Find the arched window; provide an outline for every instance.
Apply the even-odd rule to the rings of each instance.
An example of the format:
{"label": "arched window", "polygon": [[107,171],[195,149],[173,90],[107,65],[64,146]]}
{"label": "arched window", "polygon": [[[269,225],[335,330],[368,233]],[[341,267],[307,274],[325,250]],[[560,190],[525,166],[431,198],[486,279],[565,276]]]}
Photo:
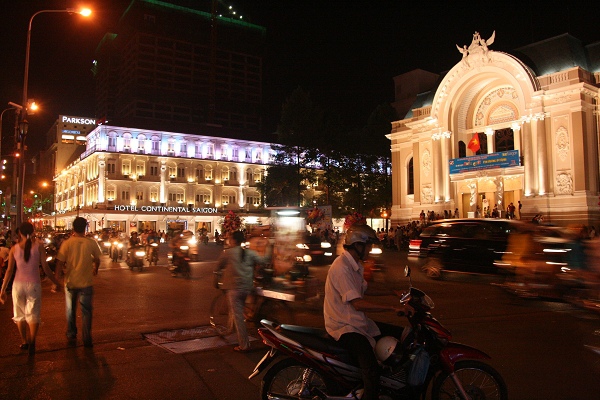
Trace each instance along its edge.
{"label": "arched window", "polygon": [[412,195],[414,195],[414,169],[413,160],[412,156],[408,163],[407,174],[407,194]]}
{"label": "arched window", "polygon": [[514,150],[514,133],[512,128],[506,128],[500,129],[495,131],[495,151],[498,152],[512,150]]}
{"label": "arched window", "polygon": [[484,133],[479,133],[478,135],[480,143],[480,147],[478,151],[476,153],[477,155],[484,154],[488,154],[488,149],[487,142],[488,138],[486,134]]}
{"label": "arched window", "polygon": [[464,141],[459,141],[458,146],[459,158],[463,158],[466,157],[466,145]]}

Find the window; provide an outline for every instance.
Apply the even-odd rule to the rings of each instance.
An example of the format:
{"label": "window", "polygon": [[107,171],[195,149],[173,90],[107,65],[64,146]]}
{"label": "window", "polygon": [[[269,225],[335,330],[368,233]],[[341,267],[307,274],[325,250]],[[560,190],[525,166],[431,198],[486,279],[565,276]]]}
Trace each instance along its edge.
{"label": "window", "polygon": [[257,194],[251,194],[246,197],[246,204],[254,206],[259,206],[260,204],[260,196]]}
{"label": "window", "polygon": [[114,174],[116,170],[116,161],[114,160],[108,160],[106,165],[106,169],[107,173],[112,174]]}
{"label": "window", "polygon": [[183,156],[187,156],[187,143],[186,141],[182,141],[180,145],[180,154]]}
{"label": "window", "polygon": [[486,134],[484,133],[479,133],[478,135],[480,142],[480,148],[476,153],[477,155],[484,154],[488,154],[487,151],[487,142],[488,138]]}
{"label": "window", "polygon": [[170,178],[175,178],[177,175],[177,170],[176,166],[169,166],[168,169],[168,174]]}
{"label": "window", "polygon": [[129,161],[123,161],[122,166],[122,171],[123,175],[129,176],[131,172],[131,162]]}
{"label": "window", "polygon": [[115,151],[116,147],[116,136],[114,133],[110,133],[108,139],[108,150],[111,151]]}
{"label": "window", "polygon": [[158,188],[154,187],[153,186],[150,190],[150,198],[151,202],[157,202],[158,200]]}
{"label": "window", "polygon": [[170,140],[168,143],[167,154],[170,155],[174,155],[175,151],[175,145],[174,141]]}
{"label": "window", "polygon": [[459,153],[459,158],[463,158],[466,157],[466,145],[464,141],[459,141],[458,147]]}
{"label": "window", "polygon": [[182,192],[169,192],[169,201],[174,201],[178,203],[183,203],[184,197],[184,193]]}
{"label": "window", "polygon": [[128,201],[130,200],[129,191],[128,189],[123,189],[121,195],[121,200]]}
{"label": "window", "polygon": [[248,168],[246,171],[246,181],[249,183],[253,182],[253,173],[252,169]]}
{"label": "window", "polygon": [[201,165],[196,168],[196,180],[199,181],[203,181],[204,179],[204,170],[202,166]]}
{"label": "window", "polygon": [[261,182],[262,180],[262,174],[261,170],[255,170],[253,176],[254,181],[257,182]]}
{"label": "window", "polygon": [[155,155],[159,155],[160,153],[160,140],[157,136],[153,136],[152,139],[152,154]]}
{"label": "window", "polygon": [[514,131],[510,128],[500,129],[495,131],[495,152],[500,152],[505,151],[514,150]]}
{"label": "window", "polygon": [[195,199],[196,205],[209,204],[210,204],[211,200],[211,196],[210,193],[199,193],[198,195],[197,193]]}
{"label": "window", "polygon": [[238,158],[239,150],[237,146],[232,148],[232,160],[235,161],[239,161]]}
{"label": "window", "polygon": [[143,201],[144,197],[143,192],[142,190],[138,190],[137,192],[136,190],[136,199],[139,201]]}
{"label": "window", "polygon": [[201,158],[202,156],[201,146],[201,142],[196,142],[195,145],[195,155],[197,158]]}
{"label": "window", "polygon": [[214,158],[214,145],[212,143],[208,143],[210,144],[207,144],[207,158],[211,159]]}
{"label": "window", "polygon": [[111,189],[107,189],[106,196],[108,201],[113,201],[115,198],[115,189],[113,188],[109,188]]}
{"label": "window", "polygon": [[245,161],[248,162],[252,162],[252,158],[251,149],[247,148],[245,150]]}
{"label": "window", "polygon": [[123,143],[124,151],[129,152],[131,147],[131,135],[129,134],[124,134],[123,137]]}
{"label": "window", "polygon": [[159,174],[159,167],[157,162],[152,162],[150,166],[150,175],[153,176],[158,176]]}
{"label": "window", "polygon": [[180,164],[177,168],[177,177],[180,178],[184,178],[185,176],[185,168],[184,166]]}
{"label": "window", "polygon": [[145,167],[144,163],[139,163],[139,161],[136,165],[136,174],[139,176],[144,176],[145,174]]}
{"label": "window", "polygon": [[234,204],[236,203],[236,195],[234,194],[223,194],[222,197],[222,201],[223,205]]}
{"label": "window", "polygon": [[205,170],[205,180],[209,181],[212,180],[213,171],[211,166],[207,166]]}

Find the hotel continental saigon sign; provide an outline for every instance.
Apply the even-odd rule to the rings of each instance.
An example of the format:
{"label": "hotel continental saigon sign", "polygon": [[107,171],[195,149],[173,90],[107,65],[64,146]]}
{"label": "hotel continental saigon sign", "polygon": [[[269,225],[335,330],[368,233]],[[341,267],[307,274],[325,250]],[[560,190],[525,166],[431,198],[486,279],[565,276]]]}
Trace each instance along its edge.
{"label": "hotel continental saigon sign", "polygon": [[519,166],[519,150],[512,150],[508,151],[488,154],[483,154],[469,157],[457,158],[449,160],[449,174],[455,174],[473,171],[498,168],[514,167]]}
{"label": "hotel continental saigon sign", "polygon": [[218,209],[214,207],[201,208],[177,206],[178,207],[170,206],[140,206],[139,208],[135,205],[118,205],[114,206],[114,211],[139,212],[162,213],[192,214],[218,214]]}

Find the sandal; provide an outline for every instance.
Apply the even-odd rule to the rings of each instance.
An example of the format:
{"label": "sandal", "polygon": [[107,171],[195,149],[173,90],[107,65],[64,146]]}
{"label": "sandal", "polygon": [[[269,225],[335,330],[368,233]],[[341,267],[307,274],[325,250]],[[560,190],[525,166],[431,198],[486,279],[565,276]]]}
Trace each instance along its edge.
{"label": "sandal", "polygon": [[250,348],[244,349],[239,346],[235,346],[233,350],[236,352],[245,353],[250,351]]}

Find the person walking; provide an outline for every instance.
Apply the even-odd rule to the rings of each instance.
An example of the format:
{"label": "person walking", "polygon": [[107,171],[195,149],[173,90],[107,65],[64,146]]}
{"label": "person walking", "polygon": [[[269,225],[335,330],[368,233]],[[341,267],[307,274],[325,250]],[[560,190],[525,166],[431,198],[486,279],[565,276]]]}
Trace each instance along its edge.
{"label": "person walking", "polygon": [[55,278],[47,262],[44,246],[33,238],[33,224],[24,221],[19,230],[19,239],[16,245],[11,248],[8,258],[9,264],[4,281],[0,290],[0,302],[4,303],[6,299],[6,289],[11,276],[16,269],[12,290],[13,306],[13,319],[17,326],[22,341],[20,348],[24,350],[29,350],[29,354],[35,354],[36,339],[40,322],[41,300],[41,281],[39,269],[40,264],[48,277],[57,285],[61,284]]}
{"label": "person walking", "polygon": [[82,337],[84,346],[89,348],[93,346],[91,331],[92,327],[93,276],[97,275],[100,263],[101,252],[94,240],[85,236],[85,232],[87,225],[87,219],[78,216],[73,223],[73,235],[63,243],[56,257],[57,263],[56,273],[58,278],[64,277],[64,284],[66,307],[67,329],[66,334],[69,344],[75,344],[77,335],[76,318],[77,301],[80,303],[82,316]]}
{"label": "person walking", "polygon": [[272,246],[268,246],[265,255],[261,256],[253,250],[242,248],[241,244],[245,241],[245,236],[243,231],[235,231],[229,239],[229,248],[224,250],[217,262],[216,272],[222,272],[222,289],[226,290],[230,312],[230,318],[233,318],[237,333],[238,341],[238,346],[234,347],[234,351],[242,352],[246,352],[250,350],[250,344],[244,318],[243,312],[246,298],[253,289],[253,284],[254,266],[257,264],[265,264],[270,262],[272,253]]}

